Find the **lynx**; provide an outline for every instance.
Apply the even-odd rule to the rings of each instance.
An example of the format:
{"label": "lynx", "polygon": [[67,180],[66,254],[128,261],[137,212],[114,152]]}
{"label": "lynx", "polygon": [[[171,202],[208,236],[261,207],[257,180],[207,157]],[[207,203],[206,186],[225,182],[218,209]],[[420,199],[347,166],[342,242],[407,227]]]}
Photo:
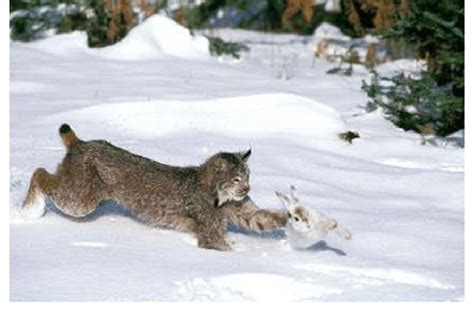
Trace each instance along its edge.
{"label": "lynx", "polygon": [[199,166],[180,167],[163,164],[135,154],[102,140],[84,141],[78,138],[69,125],[63,124],[58,131],[68,152],[53,175],[42,168],[37,168],[31,178],[28,191],[20,212],[41,218],[45,211],[45,199],[50,198],[59,210],[67,215],[79,218],[91,214],[102,200],[114,200],[139,219],[152,226],[161,226],[181,231],[194,233],[197,237],[199,247],[220,250],[231,250],[230,246],[225,239],[228,224],[232,223],[252,231],[267,231],[285,226],[289,216],[286,211],[259,209],[249,196],[249,170],[247,162],[252,150],[236,153],[221,152],[212,156]]}

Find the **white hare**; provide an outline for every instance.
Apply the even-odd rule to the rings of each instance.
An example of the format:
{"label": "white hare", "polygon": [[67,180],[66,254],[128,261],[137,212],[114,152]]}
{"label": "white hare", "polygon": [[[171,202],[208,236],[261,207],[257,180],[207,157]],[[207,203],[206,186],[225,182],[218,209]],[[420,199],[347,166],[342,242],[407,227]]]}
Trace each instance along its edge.
{"label": "white hare", "polygon": [[294,248],[307,248],[325,238],[330,231],[333,231],[343,239],[347,240],[351,239],[351,235],[347,230],[340,226],[336,220],[329,218],[320,211],[316,210],[311,211],[302,206],[299,200],[294,186],[290,186],[290,193],[289,195],[278,192],[276,192],[277,197],[281,200],[283,204],[288,211],[289,217],[286,227],[286,232],[290,245]]}

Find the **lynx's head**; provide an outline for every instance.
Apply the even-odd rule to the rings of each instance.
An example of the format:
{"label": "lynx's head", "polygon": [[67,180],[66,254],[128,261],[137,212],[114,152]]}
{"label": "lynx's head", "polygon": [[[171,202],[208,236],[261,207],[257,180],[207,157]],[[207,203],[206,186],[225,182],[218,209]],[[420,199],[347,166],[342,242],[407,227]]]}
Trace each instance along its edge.
{"label": "lynx's head", "polygon": [[208,188],[217,198],[217,207],[228,201],[239,201],[244,199],[250,190],[249,181],[249,174],[250,172],[247,163],[247,161],[251,154],[251,150],[239,153],[232,153],[222,152],[214,155],[207,160],[203,166],[204,170],[204,178]]}

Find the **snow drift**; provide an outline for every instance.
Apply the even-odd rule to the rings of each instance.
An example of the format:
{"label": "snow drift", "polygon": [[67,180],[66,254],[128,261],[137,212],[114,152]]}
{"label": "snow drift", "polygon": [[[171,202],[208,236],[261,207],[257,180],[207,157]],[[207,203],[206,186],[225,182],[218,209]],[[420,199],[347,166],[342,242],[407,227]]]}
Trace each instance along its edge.
{"label": "snow drift", "polygon": [[154,101],[134,103],[118,103],[93,106],[48,117],[48,121],[59,123],[67,119],[72,125],[93,122],[95,127],[98,125],[127,132],[130,136],[150,138],[189,131],[206,132],[212,132],[233,137],[249,138],[266,135],[281,136],[292,136],[301,138],[328,139],[337,140],[337,133],[344,130],[344,124],[338,113],[332,108],[305,97],[289,94],[262,94],[256,95],[215,99],[199,101]]}
{"label": "snow drift", "polygon": [[114,59],[131,60],[150,59],[160,57],[166,55],[189,59],[206,58],[209,54],[209,43],[206,37],[200,36],[193,37],[188,29],[178,24],[174,21],[162,15],[155,15],[150,17],[144,22],[131,30],[124,39],[112,46],[107,47],[97,50],[98,54],[105,57],[109,57]]}
{"label": "snow drift", "polygon": [[209,57],[209,41],[203,36],[192,36],[188,29],[178,24],[174,21],[162,15],[155,15],[148,18],[146,21],[132,29],[121,41],[111,46],[100,48],[89,48],[87,44],[87,37],[86,33],[77,31],[69,34],[63,34],[26,44],[26,45],[50,54],[61,56],[72,56],[86,53],[112,59],[123,60],[138,60],[160,58],[168,56],[189,59],[200,59]]}
{"label": "snow drift", "polygon": [[341,30],[337,27],[329,23],[326,22],[322,22],[315,30],[313,35],[316,45],[320,40],[324,39],[328,39],[344,41],[349,41],[352,39],[351,38],[343,34]]}

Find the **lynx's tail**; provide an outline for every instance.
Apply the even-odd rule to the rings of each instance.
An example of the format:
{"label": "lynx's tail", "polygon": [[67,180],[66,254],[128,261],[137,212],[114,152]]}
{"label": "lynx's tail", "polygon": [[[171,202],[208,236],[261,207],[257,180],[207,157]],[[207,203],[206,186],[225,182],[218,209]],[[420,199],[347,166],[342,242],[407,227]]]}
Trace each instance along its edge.
{"label": "lynx's tail", "polygon": [[78,142],[81,140],[76,136],[76,134],[75,133],[68,124],[64,124],[59,128],[59,132],[65,146],[68,149],[72,147]]}

